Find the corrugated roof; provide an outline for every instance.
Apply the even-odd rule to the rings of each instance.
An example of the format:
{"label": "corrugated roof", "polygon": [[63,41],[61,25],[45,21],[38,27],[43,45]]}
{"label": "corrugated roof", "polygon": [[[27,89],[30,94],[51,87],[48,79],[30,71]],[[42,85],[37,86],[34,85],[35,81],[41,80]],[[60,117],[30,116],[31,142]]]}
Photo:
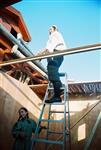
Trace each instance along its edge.
{"label": "corrugated roof", "polygon": [[84,94],[97,93],[101,93],[101,81],[80,81],[82,82],[69,83],[69,93],[80,93],[78,94],[82,93]]}

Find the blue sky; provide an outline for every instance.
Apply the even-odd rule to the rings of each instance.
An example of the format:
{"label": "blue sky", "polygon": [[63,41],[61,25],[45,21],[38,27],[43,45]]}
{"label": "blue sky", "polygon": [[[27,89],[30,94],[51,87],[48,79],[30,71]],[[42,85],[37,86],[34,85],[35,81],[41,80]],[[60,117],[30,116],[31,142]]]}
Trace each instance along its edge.
{"label": "blue sky", "polygon": [[[31,50],[35,55],[38,50],[39,50],[45,47],[48,37],[48,28],[52,25],[54,24],[58,26],[59,31],[62,33],[66,43],[68,49],[69,48],[81,46],[92,44],[100,43],[101,39],[100,34],[101,34],[100,27],[100,6],[101,8],[100,0],[79,0],[81,1],[73,0],[43,0],[45,1],[39,0],[24,0],[20,2],[13,5],[16,9],[20,11],[23,17],[30,34],[32,38],[31,42],[28,45]],[[84,81],[101,80],[101,51],[91,51],[93,52],[89,52],[78,54],[76,54],[65,56],[65,59],[60,69],[60,72],[67,72],[69,80],[70,79],[76,81]],[[46,61],[44,60],[42,62],[46,67]]]}

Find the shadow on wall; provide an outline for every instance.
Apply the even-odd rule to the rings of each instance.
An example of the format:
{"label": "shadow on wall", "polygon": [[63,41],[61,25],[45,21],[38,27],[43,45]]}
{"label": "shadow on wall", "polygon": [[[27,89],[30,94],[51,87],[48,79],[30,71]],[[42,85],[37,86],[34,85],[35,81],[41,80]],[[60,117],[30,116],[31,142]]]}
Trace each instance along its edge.
{"label": "shadow on wall", "polygon": [[[28,93],[25,93],[23,88],[22,90],[19,86],[21,84],[17,84],[12,80],[13,78],[7,77],[9,76],[3,73],[3,76],[16,88],[20,93],[26,97],[28,101],[30,101],[38,110],[39,108],[32,100],[31,98],[30,100]],[[17,81],[18,83],[20,82],[18,81]],[[24,84],[22,83],[21,83],[22,85]],[[16,79],[14,79],[14,80],[15,80]],[[16,91],[15,90],[15,92],[16,92]],[[14,93],[13,94],[14,96]],[[34,98],[34,97],[33,96],[33,98]]]}

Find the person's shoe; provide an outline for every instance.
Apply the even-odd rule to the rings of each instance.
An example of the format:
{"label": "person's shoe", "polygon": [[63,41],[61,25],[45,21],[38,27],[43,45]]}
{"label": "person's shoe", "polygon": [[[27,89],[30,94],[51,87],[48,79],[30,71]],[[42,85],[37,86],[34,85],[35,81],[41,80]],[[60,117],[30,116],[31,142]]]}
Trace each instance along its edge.
{"label": "person's shoe", "polygon": [[45,100],[45,103],[55,103],[62,102],[61,98],[54,97],[49,100]]}

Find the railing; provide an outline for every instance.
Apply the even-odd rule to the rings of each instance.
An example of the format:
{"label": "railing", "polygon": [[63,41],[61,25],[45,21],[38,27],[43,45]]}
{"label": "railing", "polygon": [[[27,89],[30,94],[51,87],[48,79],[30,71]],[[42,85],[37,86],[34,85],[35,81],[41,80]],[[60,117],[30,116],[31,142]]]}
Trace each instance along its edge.
{"label": "railing", "polygon": [[66,55],[74,54],[79,53],[86,52],[90,51],[101,50],[101,43],[97,43],[99,44],[96,44],[84,46],[74,48],[70,48],[65,50],[58,51],[44,55],[36,56],[28,57],[20,59],[16,59],[2,62],[1,64],[0,62],[0,66],[5,66],[13,64],[26,62],[34,60],[32,61],[34,61],[42,59],[44,59],[57,56]]}

